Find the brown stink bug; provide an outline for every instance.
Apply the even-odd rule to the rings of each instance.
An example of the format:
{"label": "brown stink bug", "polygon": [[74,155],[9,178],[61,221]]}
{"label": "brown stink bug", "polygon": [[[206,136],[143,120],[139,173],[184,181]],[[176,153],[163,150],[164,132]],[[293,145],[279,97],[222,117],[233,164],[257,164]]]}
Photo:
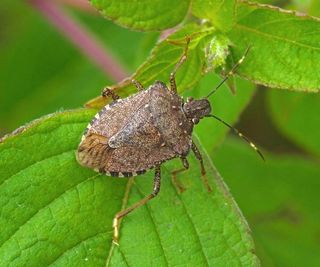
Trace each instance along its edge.
{"label": "brown stink bug", "polygon": [[[107,105],[95,116],[86,129],[77,152],[77,159],[80,164],[93,169],[108,176],[123,177],[129,177],[143,174],[148,170],[154,168],[155,172],[153,192],[149,195],[131,207],[116,214],[113,222],[114,232],[114,241],[117,242],[119,235],[119,220],[136,208],[146,203],[160,192],[161,164],[168,160],[179,157],[182,161],[184,169],[189,169],[187,155],[191,149],[200,163],[202,175],[206,175],[202,157],[192,138],[193,126],[205,117],[214,117],[235,131],[238,135],[246,140],[262,156],[256,146],[235,129],[211,113],[210,102],[205,98],[197,100],[190,98],[185,102],[177,93],[175,78],[176,72],[187,58],[188,45],[190,41],[187,37],[187,44],[184,52],[170,76],[170,89],[161,80],[156,82],[145,90],[141,84],[133,79],[132,83],[138,88],[138,93],[121,100],[114,92],[107,88],[103,92],[103,96],[111,96],[113,100],[112,104]],[[242,61],[244,56],[233,68],[226,77],[210,95],[221,85]]]}

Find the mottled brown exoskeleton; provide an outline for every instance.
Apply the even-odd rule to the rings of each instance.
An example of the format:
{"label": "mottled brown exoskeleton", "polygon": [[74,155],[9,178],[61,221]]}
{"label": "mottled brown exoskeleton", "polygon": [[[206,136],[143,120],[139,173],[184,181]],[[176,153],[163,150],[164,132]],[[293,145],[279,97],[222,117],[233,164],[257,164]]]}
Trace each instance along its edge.
{"label": "mottled brown exoskeleton", "polygon": [[[187,156],[191,149],[200,163],[202,175],[206,175],[202,157],[192,138],[193,127],[203,118],[209,116],[217,117],[210,114],[211,108],[209,101],[205,98],[198,100],[190,98],[185,102],[177,93],[175,74],[187,57],[188,44],[185,51],[170,76],[170,89],[161,80],[156,82],[145,90],[141,84],[133,79],[132,83],[138,88],[138,93],[121,100],[114,92],[107,88],[103,92],[103,96],[111,96],[113,100],[112,104],[107,105],[95,116],[86,129],[77,152],[77,159],[80,164],[93,169],[108,176],[125,177],[140,175],[153,168],[155,169],[154,186],[151,194],[131,207],[116,214],[113,222],[114,232],[114,241],[118,241],[119,233],[119,220],[133,210],[153,198],[159,193],[161,176],[161,164],[166,161],[177,157],[181,158],[184,169],[189,169]],[[255,149],[254,145],[250,143]]]}

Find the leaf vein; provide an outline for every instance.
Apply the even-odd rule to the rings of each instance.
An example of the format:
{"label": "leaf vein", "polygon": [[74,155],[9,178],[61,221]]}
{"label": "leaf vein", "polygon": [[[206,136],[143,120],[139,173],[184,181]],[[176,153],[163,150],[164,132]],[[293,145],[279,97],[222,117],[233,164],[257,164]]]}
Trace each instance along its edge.
{"label": "leaf vein", "polygon": [[294,44],[294,45],[306,48],[313,50],[319,50],[320,52],[320,47],[316,47],[299,42],[292,40],[288,39],[284,37],[273,35],[247,27],[243,25],[237,24],[235,27],[242,29],[246,31],[254,33],[258,35],[260,35],[272,40],[277,39],[281,41],[282,41]]}
{"label": "leaf vein", "polygon": [[25,225],[33,219],[34,217],[51,204],[56,200],[62,196],[69,191],[83,183],[98,176],[99,176],[99,174],[95,174],[95,175],[89,177],[71,186],[67,189],[62,192],[47,203],[43,204],[45,205],[41,207],[26,220],[18,227],[16,229],[1,245],[0,243],[0,247],[2,246],[12,238],[13,238],[18,231]]}
{"label": "leaf vein", "polygon": [[120,248],[120,247],[119,245],[118,249],[123,259],[126,264],[126,266],[130,267],[128,266],[130,266],[126,258],[124,253],[123,252]]}
{"label": "leaf vein", "polygon": [[173,183],[171,178],[170,181],[172,186],[175,190],[176,196],[178,197],[182,204],[183,209],[184,209],[188,219],[190,221],[192,228],[195,233],[195,235],[199,244],[201,249],[200,250],[202,254],[204,259],[205,259],[207,267],[208,266],[210,266],[208,259],[205,253],[200,239],[199,234],[191,217],[190,217],[186,207],[185,204],[181,198],[180,194],[177,190],[176,186]]}
{"label": "leaf vein", "polygon": [[[145,206],[151,219],[151,221],[154,227],[156,235],[158,239],[160,245],[161,251],[162,249],[163,254],[166,264],[166,266],[170,266],[164,249],[163,246],[161,239],[161,237],[157,228],[156,224],[152,215],[152,213],[148,205],[149,204],[147,204],[143,206]],[[137,191],[140,195],[141,197],[145,197],[142,192],[140,188],[136,185]]]}
{"label": "leaf vein", "polygon": [[48,262],[48,266],[49,266],[53,265],[56,261],[62,257],[63,257],[63,255],[72,250],[78,246],[79,246],[83,243],[98,236],[99,235],[103,235],[107,233],[105,230],[104,232],[102,232],[96,233],[92,235],[87,237],[84,239],[79,240],[78,242],[74,244],[70,247],[66,249],[66,250],[62,252],[55,258],[49,264]]}
{"label": "leaf vein", "polygon": [[14,176],[17,175],[30,167],[35,165],[39,163],[55,157],[69,152],[72,151],[76,150],[74,149],[71,149],[64,151],[57,154],[52,155],[48,157],[43,158],[40,160],[33,162],[30,164],[24,167],[15,173],[12,174],[8,177],[1,182],[3,183],[0,183],[0,187],[8,180]]}

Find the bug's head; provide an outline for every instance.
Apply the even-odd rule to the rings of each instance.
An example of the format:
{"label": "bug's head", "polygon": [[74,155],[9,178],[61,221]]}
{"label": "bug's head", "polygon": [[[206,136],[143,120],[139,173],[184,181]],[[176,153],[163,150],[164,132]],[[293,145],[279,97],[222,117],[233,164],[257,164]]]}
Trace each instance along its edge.
{"label": "bug's head", "polygon": [[205,98],[203,99],[195,100],[191,97],[190,96],[185,104],[184,102],[183,109],[185,114],[187,118],[189,118],[195,124],[196,124],[204,117],[210,114],[211,112],[211,107],[210,102],[206,99]]}

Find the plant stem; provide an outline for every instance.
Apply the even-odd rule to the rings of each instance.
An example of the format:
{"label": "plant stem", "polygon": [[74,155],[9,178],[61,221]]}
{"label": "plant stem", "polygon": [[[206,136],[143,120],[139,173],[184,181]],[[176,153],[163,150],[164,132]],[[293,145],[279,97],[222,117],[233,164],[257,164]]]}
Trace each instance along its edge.
{"label": "plant stem", "polygon": [[128,76],[128,72],[124,68],[117,60],[113,58],[109,51],[103,45],[88,29],[74,18],[73,18],[54,2],[45,0],[29,0],[32,6],[41,12],[45,17],[50,22],[85,55],[95,64],[101,69],[103,70],[106,75],[118,82]]}

